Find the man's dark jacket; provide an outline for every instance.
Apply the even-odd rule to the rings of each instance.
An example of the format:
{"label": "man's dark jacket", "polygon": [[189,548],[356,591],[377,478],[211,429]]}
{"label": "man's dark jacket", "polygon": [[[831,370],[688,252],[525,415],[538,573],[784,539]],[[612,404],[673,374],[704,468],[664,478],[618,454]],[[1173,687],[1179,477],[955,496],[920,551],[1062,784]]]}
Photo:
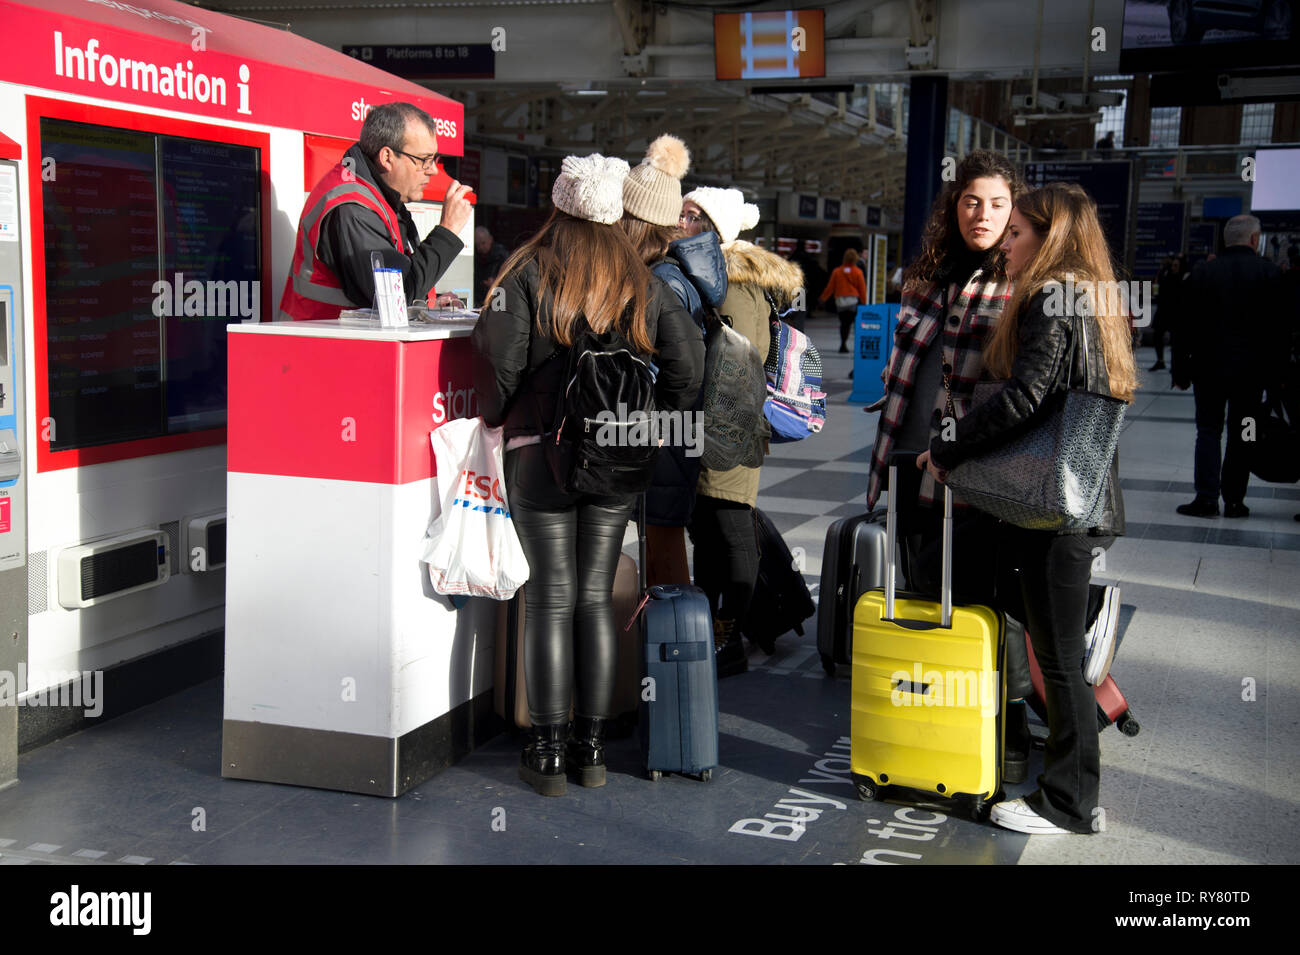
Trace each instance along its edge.
{"label": "man's dark jacket", "polygon": [[484,304],[489,289],[509,257],[509,251],[501,242],[493,242],[488,252],[481,256],[476,253],[475,260],[475,292],[474,303],[476,307]]}
{"label": "man's dark jacket", "polygon": [[399,195],[380,178],[376,168],[357,143],[345,153],[344,161],[350,158],[355,175],[375,186],[399,218],[405,243],[404,254],[395,250],[387,227],[374,211],[352,202],[340,205],[327,214],[321,225],[317,251],[319,259],[338,276],[344,292],[357,307],[371,307],[374,299],[374,281],[370,255],[374,250],[382,252],[384,268],[401,268],[408,302],[426,297],[463,248],[461,238],[441,225],[436,225],[422,243],[413,219]]}
{"label": "man's dark jacket", "polygon": [[1198,263],[1183,286],[1183,310],[1174,332],[1172,377],[1176,385],[1185,386],[1199,380],[1229,383],[1256,379],[1263,386],[1277,378],[1285,352],[1285,330],[1291,317],[1281,300],[1280,270],[1248,246],[1231,245],[1212,261]]}

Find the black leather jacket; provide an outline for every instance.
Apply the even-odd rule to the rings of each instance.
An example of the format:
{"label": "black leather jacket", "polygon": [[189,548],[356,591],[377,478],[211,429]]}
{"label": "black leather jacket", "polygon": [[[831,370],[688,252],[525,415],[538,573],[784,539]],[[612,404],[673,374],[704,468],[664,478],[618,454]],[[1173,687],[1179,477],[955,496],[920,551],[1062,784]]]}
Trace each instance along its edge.
{"label": "black leather jacket", "polygon": [[[504,426],[504,438],[539,434],[551,427],[563,385],[564,360],[547,361],[564,348],[538,329],[538,312],[544,330],[549,323],[549,304],[538,300],[539,274],[535,263],[531,261],[501,281],[503,309],[484,308],[471,336],[474,359],[474,385],[481,414],[487,427]],[[703,339],[678,301],[660,280],[652,276],[646,315],[647,330],[656,350],[653,359],[658,368],[656,395],[660,410],[683,410],[692,407],[703,379],[704,349]]]}
{"label": "black leather jacket", "polygon": [[[1089,317],[1086,371],[1083,350],[1073,348],[1080,319],[1046,315],[1047,292],[1040,292],[1027,303],[1020,316],[1018,352],[1009,377],[1000,391],[973,408],[956,422],[954,440],[945,441],[942,434],[931,442],[931,460],[940,470],[949,470],[962,461],[990,449],[1026,425],[1042,405],[1052,394],[1085,384],[1088,391],[1109,396],[1110,392],[1100,332],[1096,319]],[[1125,530],[1124,508],[1119,479],[1117,450],[1105,491],[1106,503],[1101,522],[1087,532],[1094,536],[1121,536]]]}

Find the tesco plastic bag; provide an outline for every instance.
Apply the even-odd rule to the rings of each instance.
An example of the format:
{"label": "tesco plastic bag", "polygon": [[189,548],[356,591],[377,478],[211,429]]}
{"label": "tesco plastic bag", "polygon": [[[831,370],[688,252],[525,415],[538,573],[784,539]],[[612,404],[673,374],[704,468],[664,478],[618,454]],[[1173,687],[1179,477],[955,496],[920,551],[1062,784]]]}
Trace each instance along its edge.
{"label": "tesco plastic bag", "polygon": [[503,472],[502,430],[487,428],[480,417],[451,420],[430,433],[436,463],[440,513],[431,526],[425,555],[433,588],[440,594],[477,596],[500,600],[510,599],[529,576],[529,567],[511,520]]}

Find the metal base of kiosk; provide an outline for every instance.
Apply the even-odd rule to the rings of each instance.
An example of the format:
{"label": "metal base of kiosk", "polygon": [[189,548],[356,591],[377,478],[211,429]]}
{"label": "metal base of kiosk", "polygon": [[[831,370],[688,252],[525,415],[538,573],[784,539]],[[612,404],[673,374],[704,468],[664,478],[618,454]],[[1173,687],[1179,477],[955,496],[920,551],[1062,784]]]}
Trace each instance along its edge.
{"label": "metal base of kiosk", "polygon": [[247,721],[223,720],[222,777],[295,785],[396,798],[429,779],[502,731],[504,723],[494,714],[490,690],[398,738],[392,738]]}

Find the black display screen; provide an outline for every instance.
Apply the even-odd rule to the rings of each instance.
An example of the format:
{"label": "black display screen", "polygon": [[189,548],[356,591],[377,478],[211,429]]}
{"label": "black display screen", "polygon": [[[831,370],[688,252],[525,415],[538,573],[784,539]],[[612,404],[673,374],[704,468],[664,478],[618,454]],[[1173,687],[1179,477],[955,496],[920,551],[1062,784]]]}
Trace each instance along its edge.
{"label": "black display screen", "polygon": [[58,451],[224,426],[226,416],[226,323],[261,317],[260,154],[254,148],[42,118],[41,137],[49,404],[51,450]]}
{"label": "black display screen", "polygon": [[1132,174],[1131,163],[1125,160],[1086,162],[1033,162],[1025,164],[1025,179],[1030,186],[1036,188],[1055,181],[1074,183],[1082,187],[1095,202],[1101,227],[1116,261],[1121,264],[1127,261],[1129,249],[1129,210],[1130,182]]}

